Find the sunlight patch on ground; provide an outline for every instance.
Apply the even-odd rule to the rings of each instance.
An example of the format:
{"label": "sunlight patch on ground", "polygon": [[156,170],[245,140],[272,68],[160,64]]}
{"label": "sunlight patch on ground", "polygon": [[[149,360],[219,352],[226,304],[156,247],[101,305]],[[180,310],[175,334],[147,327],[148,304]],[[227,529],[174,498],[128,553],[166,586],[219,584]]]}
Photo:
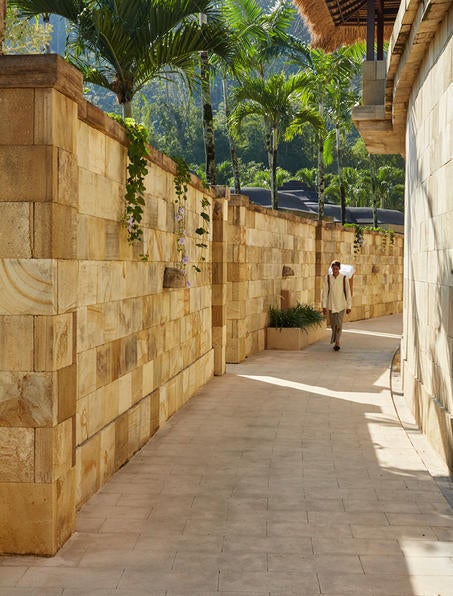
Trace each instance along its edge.
{"label": "sunlight patch on ground", "polygon": [[383,337],[395,339],[401,339],[401,335],[399,334],[386,333],[382,332],[372,331],[368,331],[357,329],[351,329],[343,328],[343,333],[348,333],[364,335],[371,336],[379,337]]}
{"label": "sunlight patch on ground", "polygon": [[387,369],[379,376],[373,384],[373,386],[380,387],[388,389],[389,387],[389,370]]}
{"label": "sunlight patch on ground", "polygon": [[331,390],[325,387],[310,385],[291,381],[279,378],[267,376],[243,375],[237,375],[240,377],[252,380],[297,390],[322,396],[327,397],[360,403],[370,403],[370,394],[366,392],[340,391]]}

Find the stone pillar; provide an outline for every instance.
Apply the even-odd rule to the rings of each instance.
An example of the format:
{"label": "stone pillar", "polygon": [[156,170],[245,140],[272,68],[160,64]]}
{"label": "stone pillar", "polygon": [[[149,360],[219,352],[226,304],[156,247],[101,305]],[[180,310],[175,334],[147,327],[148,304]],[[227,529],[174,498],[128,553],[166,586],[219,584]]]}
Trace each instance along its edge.
{"label": "stone pillar", "polygon": [[227,333],[226,308],[227,294],[227,234],[228,212],[228,200],[225,198],[217,198],[214,203],[213,210],[212,272],[212,336],[214,352],[214,375],[224,375],[226,368],[226,355]]}
{"label": "stone pillar", "polygon": [[315,297],[314,295],[315,305],[320,306],[322,298],[323,276],[327,273],[327,269],[325,269],[324,248],[324,235],[323,237],[324,226],[322,222],[317,222],[315,238]]}
{"label": "stone pillar", "polygon": [[74,485],[76,385],[75,328],[78,278],[77,251],[78,173],[76,158],[77,100],[81,98],[82,76],[57,55],[40,56],[0,56],[0,228],[0,553],[53,555],[75,528],[75,489]]}
{"label": "stone pillar", "polygon": [[246,338],[247,334],[246,321],[246,308],[249,295],[246,254],[246,226],[248,198],[242,195],[231,195],[229,203],[228,223],[227,266],[228,283],[227,302],[227,344],[226,357],[228,363],[240,363],[246,358]]}

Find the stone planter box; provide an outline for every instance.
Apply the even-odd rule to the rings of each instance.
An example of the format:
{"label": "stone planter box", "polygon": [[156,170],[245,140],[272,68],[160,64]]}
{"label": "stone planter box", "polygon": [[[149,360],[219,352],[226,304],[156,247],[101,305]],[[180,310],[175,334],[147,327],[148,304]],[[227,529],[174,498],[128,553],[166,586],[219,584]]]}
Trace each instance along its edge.
{"label": "stone planter box", "polygon": [[293,350],[301,350],[309,345],[318,341],[324,338],[326,334],[326,322],[321,325],[315,325],[305,328],[267,328],[266,339],[266,349]]}

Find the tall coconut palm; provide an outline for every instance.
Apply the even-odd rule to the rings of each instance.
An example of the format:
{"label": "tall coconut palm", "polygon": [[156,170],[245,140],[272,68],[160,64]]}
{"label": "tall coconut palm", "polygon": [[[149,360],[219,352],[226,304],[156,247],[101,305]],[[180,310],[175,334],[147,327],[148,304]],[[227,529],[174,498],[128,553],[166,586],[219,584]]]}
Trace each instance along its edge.
{"label": "tall coconut palm", "polygon": [[325,124],[324,129],[318,133],[318,219],[324,218],[325,182],[325,147],[328,116],[332,113],[332,94],[337,93],[339,106],[341,102],[341,92],[346,91],[357,72],[357,68],[363,57],[363,46],[359,44],[347,47],[342,47],[329,54],[320,49],[311,48],[306,43],[291,39],[291,49],[292,61],[303,67],[306,80],[306,98],[310,105],[317,109]]}
{"label": "tall coconut palm", "polygon": [[[228,45],[222,24],[219,19],[219,13],[212,0],[9,0],[26,15],[31,16],[44,13],[57,14],[67,19],[71,25],[70,42],[67,49],[67,59],[81,70],[85,81],[99,85],[114,92],[125,116],[131,116],[131,103],[135,94],[149,81],[172,72],[182,73],[189,81],[194,77],[195,62],[194,58],[198,52],[209,49],[223,54],[227,52]],[[199,13],[209,15],[209,24],[199,24]]]}
{"label": "tall coconut palm", "polygon": [[233,99],[235,106],[231,115],[231,122],[234,128],[239,131],[241,123],[247,116],[256,115],[260,116],[264,122],[266,138],[265,140],[268,156],[271,184],[272,205],[274,209],[278,209],[277,180],[277,165],[278,149],[281,131],[286,129],[292,120],[308,122],[317,127],[322,127],[322,120],[317,112],[313,109],[300,106],[300,93],[305,83],[305,79],[299,75],[293,75],[288,78],[282,73],[272,75],[269,79],[253,78],[243,79],[241,87],[234,90]]}
{"label": "tall coconut palm", "polygon": [[[328,102],[328,114],[332,122],[334,127],[327,137],[327,141],[324,150],[324,158],[328,166],[332,162],[333,156],[332,146],[335,142],[335,149],[337,160],[337,167],[339,183],[341,214],[341,223],[345,224],[346,206],[346,190],[343,172],[343,149],[345,142],[346,132],[352,128],[352,120],[351,115],[352,107],[359,101],[359,93],[350,87],[350,80],[344,79],[341,84],[329,85]],[[357,72],[360,67],[360,63],[357,63]],[[351,66],[351,75],[353,75],[353,71]]]}
{"label": "tall coconut palm", "polygon": [[233,170],[234,187],[237,194],[241,193],[240,182],[239,161],[237,155],[237,149],[234,136],[230,130],[230,97],[228,80],[238,81],[240,86],[244,76],[255,76],[264,78],[267,67],[272,63],[272,59],[277,55],[277,48],[281,48],[286,41],[287,31],[292,21],[295,12],[294,5],[289,0],[278,0],[270,10],[264,9],[257,0],[224,0],[221,7],[222,13],[228,25],[232,51],[228,56],[227,60],[221,57],[213,61],[215,67],[222,77],[222,85],[224,100],[225,113],[227,121],[227,133]]}

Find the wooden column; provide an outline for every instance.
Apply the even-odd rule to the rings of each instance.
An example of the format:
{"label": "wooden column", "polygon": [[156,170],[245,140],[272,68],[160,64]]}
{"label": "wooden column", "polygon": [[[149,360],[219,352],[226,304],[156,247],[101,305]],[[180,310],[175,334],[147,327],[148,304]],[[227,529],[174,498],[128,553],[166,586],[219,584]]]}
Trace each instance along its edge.
{"label": "wooden column", "polygon": [[375,0],[367,0],[367,46],[366,59],[369,61],[373,61],[375,56],[374,48],[375,40]]}

